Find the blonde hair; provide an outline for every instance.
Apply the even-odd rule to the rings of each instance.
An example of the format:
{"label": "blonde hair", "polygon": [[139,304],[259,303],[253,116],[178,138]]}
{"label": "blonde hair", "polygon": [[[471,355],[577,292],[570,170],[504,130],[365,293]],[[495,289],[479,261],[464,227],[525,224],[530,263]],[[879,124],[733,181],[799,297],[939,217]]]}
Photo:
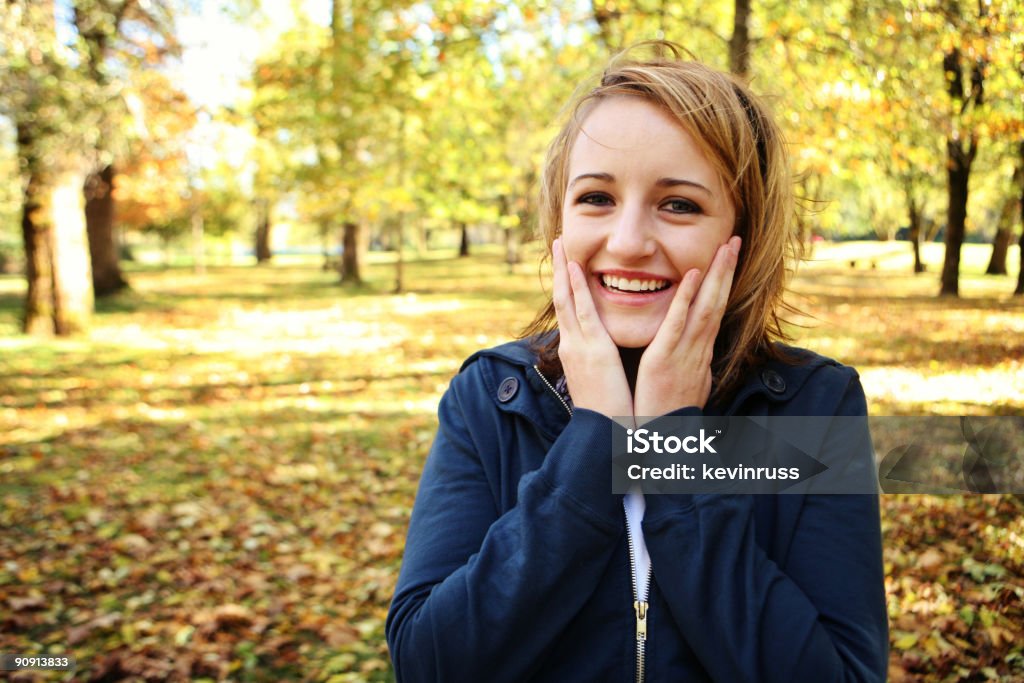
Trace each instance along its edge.
{"label": "blonde hair", "polygon": [[[570,152],[587,114],[607,98],[621,96],[638,97],[663,109],[691,134],[725,182],[737,212],[733,234],[741,236],[743,242],[727,308],[716,340],[712,368],[714,386],[712,399],[723,400],[737,390],[749,368],[768,359],[788,360],[772,342],[786,338],[778,311],[789,308],[782,301],[787,272],[787,258],[797,255],[793,228],[794,206],[788,157],[783,137],[766,106],[738,79],[700,63],[682,59],[683,48],[671,43],[658,41],[629,48],[611,61],[597,86],[577,94],[569,110],[570,116],[548,149],[542,180],[539,225],[550,258],[552,243],[560,234]],[[521,336],[532,337],[542,373],[559,376],[563,373],[557,355],[557,327],[553,304],[550,299]],[[638,49],[653,49],[654,56],[643,61],[630,58]]]}

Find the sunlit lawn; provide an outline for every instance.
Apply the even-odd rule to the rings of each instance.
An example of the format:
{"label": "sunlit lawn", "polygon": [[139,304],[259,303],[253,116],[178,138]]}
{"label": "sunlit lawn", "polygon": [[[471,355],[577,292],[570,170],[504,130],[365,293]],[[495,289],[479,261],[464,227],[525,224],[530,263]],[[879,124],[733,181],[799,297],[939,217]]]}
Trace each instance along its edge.
{"label": "sunlit lawn", "polygon": [[[133,272],[133,290],[101,304],[90,336],[70,341],[36,341],[16,335],[22,282],[0,279],[0,549],[0,652],[69,652],[77,657],[80,678],[377,680],[391,678],[382,630],[420,467],[433,434],[436,402],[466,355],[514,336],[542,301],[537,265],[522,265],[510,276],[497,251],[461,260],[438,253],[406,264],[406,294],[392,295],[392,264],[372,262],[364,289],[346,290],[314,265],[215,269],[200,277],[184,270]],[[960,301],[935,299],[941,251],[928,253],[930,273],[912,276],[906,244],[822,246],[794,283],[793,303],[809,315],[795,319],[797,342],[858,367],[874,414],[1024,414],[1024,298],[1012,298],[1013,280],[980,276],[987,249],[968,246]],[[1020,603],[1024,598],[1024,526],[1013,498],[886,497],[883,523],[893,635],[892,680],[1019,680],[1024,678]]]}

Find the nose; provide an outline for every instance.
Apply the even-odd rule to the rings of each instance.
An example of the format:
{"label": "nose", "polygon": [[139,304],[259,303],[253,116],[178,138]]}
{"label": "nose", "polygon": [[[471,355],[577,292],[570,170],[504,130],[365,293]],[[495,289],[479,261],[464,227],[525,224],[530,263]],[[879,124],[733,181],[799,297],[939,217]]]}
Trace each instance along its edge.
{"label": "nose", "polygon": [[642,206],[625,204],[621,207],[611,224],[609,233],[606,240],[606,249],[608,253],[626,262],[642,259],[653,255],[656,247],[653,232],[654,227],[650,216],[644,211]]}

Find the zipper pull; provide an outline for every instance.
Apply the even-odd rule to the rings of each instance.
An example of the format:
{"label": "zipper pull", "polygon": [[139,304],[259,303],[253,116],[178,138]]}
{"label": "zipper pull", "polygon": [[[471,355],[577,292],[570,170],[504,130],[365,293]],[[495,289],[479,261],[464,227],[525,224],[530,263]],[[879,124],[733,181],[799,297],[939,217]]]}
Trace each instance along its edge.
{"label": "zipper pull", "polygon": [[648,603],[645,601],[634,601],[634,608],[636,615],[636,637],[638,641],[645,641],[647,636],[647,617]]}

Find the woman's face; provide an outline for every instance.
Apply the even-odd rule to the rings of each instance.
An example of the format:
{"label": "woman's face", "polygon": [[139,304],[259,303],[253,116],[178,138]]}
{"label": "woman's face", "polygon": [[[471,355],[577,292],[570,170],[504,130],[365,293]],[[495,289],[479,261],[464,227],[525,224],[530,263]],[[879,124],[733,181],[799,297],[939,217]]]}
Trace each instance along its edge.
{"label": "woman's face", "polygon": [[686,272],[697,267],[704,276],[718,248],[732,235],[736,211],[720,176],[689,134],[659,108],[639,98],[623,96],[602,101],[583,119],[582,128],[570,150],[568,180],[562,212],[562,241],[567,258],[581,264],[597,311],[611,338],[619,347],[646,347],[653,339]]}

